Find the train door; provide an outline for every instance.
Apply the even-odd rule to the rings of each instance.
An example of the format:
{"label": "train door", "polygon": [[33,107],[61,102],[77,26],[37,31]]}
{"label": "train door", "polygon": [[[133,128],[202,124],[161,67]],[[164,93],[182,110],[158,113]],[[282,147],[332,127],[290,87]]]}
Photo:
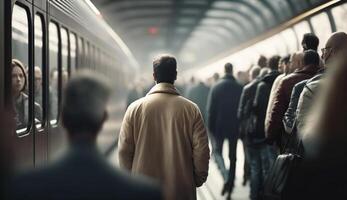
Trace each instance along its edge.
{"label": "train door", "polygon": [[32,16],[31,18],[32,8],[30,4],[23,0],[19,0],[12,6],[11,37],[11,54],[12,62],[10,68],[11,83],[9,88],[12,99],[12,103],[14,110],[14,115],[16,123],[16,133],[14,133],[13,141],[14,157],[14,165],[16,169],[26,169],[34,166],[34,142],[33,124],[34,118],[40,121],[40,117],[34,116],[33,111],[34,111],[33,96],[33,86],[32,81],[33,77],[32,52]]}

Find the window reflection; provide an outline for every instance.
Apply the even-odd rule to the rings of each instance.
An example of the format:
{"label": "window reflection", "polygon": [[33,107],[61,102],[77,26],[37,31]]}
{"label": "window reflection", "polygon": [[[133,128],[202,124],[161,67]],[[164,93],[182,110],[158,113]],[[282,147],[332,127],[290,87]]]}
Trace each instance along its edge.
{"label": "window reflection", "polygon": [[71,69],[70,67],[70,72],[73,74],[76,70],[77,61],[76,58],[76,49],[77,51],[76,46],[77,46],[76,43],[77,42],[76,39],[76,35],[71,33],[70,34],[70,58],[71,56],[70,63],[71,61],[70,65]]}
{"label": "window reflection", "polygon": [[51,124],[55,124],[57,122],[58,114],[58,93],[59,87],[58,89],[59,84],[58,63],[58,28],[56,24],[50,21],[49,26],[49,64],[50,68],[49,95],[50,113],[49,115]]}
{"label": "window reflection", "polygon": [[62,49],[62,88],[63,90],[68,80],[68,33],[66,29],[64,28],[62,28],[61,31]]}
{"label": "window reflection", "polygon": [[[39,15],[35,15],[35,56],[34,63],[35,61],[34,74],[34,91],[35,103],[39,105],[42,109],[43,107],[43,89],[42,82],[43,62],[43,31],[42,26],[43,28],[43,23],[42,19]],[[41,127],[41,122],[40,124],[37,120],[38,126],[39,127]],[[42,110],[40,114],[41,115],[43,115]],[[35,113],[39,112],[35,110]]]}
{"label": "window reflection", "polygon": [[29,30],[28,25],[28,16],[27,11],[23,8],[17,5],[15,5],[13,9],[12,24],[12,57],[13,59],[11,65],[11,91],[15,112],[15,117],[17,128],[17,133],[20,133],[26,130],[29,122],[29,99],[27,94],[28,78],[27,74],[28,58],[28,45],[29,41],[28,39],[29,35],[28,34]]}

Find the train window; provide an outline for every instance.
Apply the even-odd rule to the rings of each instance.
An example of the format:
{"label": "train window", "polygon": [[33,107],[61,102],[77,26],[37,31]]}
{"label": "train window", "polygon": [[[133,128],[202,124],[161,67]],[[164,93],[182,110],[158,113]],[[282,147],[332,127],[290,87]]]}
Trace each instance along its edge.
{"label": "train window", "polygon": [[83,67],[84,63],[84,45],[83,40],[80,36],[78,39],[78,64],[77,69]]}
{"label": "train window", "polygon": [[301,49],[302,48],[301,46],[301,42],[304,34],[306,33],[310,33],[311,31],[309,25],[310,24],[306,21],[303,21],[299,23],[294,26],[294,30],[296,34],[298,41],[297,46],[297,50]]}
{"label": "train window", "polygon": [[287,52],[285,53],[289,54],[294,52],[297,51],[297,39],[295,33],[292,28],[288,28],[280,33],[283,42],[284,41],[285,43],[287,48]]}
{"label": "train window", "polygon": [[[34,39],[35,47],[35,56],[34,60],[35,64],[34,75],[34,92],[35,104],[38,104],[41,108],[45,107],[44,106],[43,101],[43,86],[42,81],[43,79],[42,74],[44,66],[43,65],[43,53],[44,55],[43,46],[43,21],[41,16],[37,14],[36,14],[34,19],[35,29],[35,41]],[[42,109],[40,110],[42,111],[36,111],[35,109],[35,113],[42,112],[38,114],[43,115]],[[37,128],[40,128],[42,124],[41,123],[37,123]]]}
{"label": "train window", "polygon": [[89,68],[90,66],[90,49],[89,42],[86,41],[86,45],[85,56],[85,67]]}
{"label": "train window", "polygon": [[72,33],[70,33],[70,73],[72,73],[73,74],[76,70],[76,66],[77,62],[76,57],[76,41],[77,43],[76,39],[76,35]]}
{"label": "train window", "polygon": [[49,93],[50,99],[49,97],[50,112],[49,117],[50,115],[50,122],[51,124],[55,124],[57,123],[58,115],[58,104],[59,84],[59,80],[58,59],[59,42],[58,31],[58,26],[54,22],[50,22],[49,25],[49,66],[50,72],[49,89]]}
{"label": "train window", "polygon": [[332,9],[332,13],[336,26],[336,30],[338,31],[342,31],[347,32],[347,25],[346,21],[347,15],[347,3],[346,3]]}
{"label": "train window", "polygon": [[15,60],[12,60],[12,85],[12,92],[14,103],[15,113],[16,113],[15,117],[17,128],[17,134],[25,133],[28,127],[29,121],[29,102],[27,86],[28,86],[28,80],[27,71],[29,52],[29,39],[28,14],[26,10],[18,5],[14,5],[13,9],[12,18],[12,58]]}
{"label": "train window", "polygon": [[62,88],[64,88],[67,82],[68,78],[68,43],[68,33],[67,29],[63,28],[61,28],[61,34],[62,52],[62,84]]}
{"label": "train window", "polygon": [[324,47],[326,42],[331,34],[332,30],[331,29],[330,22],[328,16],[325,12],[323,12],[311,18],[311,22],[315,33],[319,39],[319,46],[318,48],[320,49]]}
{"label": "train window", "polygon": [[91,68],[95,70],[96,69],[95,64],[96,55],[95,48],[92,44],[91,46]]}

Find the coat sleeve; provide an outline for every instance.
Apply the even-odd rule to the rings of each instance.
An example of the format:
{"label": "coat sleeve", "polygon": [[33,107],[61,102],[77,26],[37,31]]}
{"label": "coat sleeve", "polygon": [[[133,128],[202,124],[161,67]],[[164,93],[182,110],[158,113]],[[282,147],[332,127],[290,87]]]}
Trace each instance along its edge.
{"label": "coat sleeve", "polygon": [[135,149],[135,143],[133,134],[133,123],[131,115],[131,105],[126,112],[123,120],[119,136],[118,142],[118,146],[119,152],[118,150],[119,164],[122,169],[123,168],[127,169],[131,171]]}
{"label": "coat sleeve", "polygon": [[209,161],[210,157],[210,152],[208,144],[208,139],[207,132],[205,128],[201,113],[200,113],[198,109],[196,109],[196,115],[193,126],[193,140],[192,144],[193,150],[194,175],[194,180],[197,187],[199,187],[206,181],[208,174]]}
{"label": "coat sleeve", "polygon": [[285,82],[281,81],[277,90],[274,97],[273,106],[269,114],[269,120],[268,124],[266,124],[265,128],[266,138],[271,141],[279,140],[280,139],[280,135],[283,130],[284,129],[282,120],[287,108],[289,102],[289,98],[286,93],[288,89],[285,84],[287,84]]}
{"label": "coat sleeve", "polygon": [[244,115],[244,110],[246,103],[247,99],[246,94],[247,90],[245,86],[242,91],[238,107],[238,110],[237,115],[238,119],[243,120],[245,116]]}
{"label": "coat sleeve", "polygon": [[298,102],[297,111],[296,109],[297,117],[297,129],[300,134],[303,130],[304,124],[310,122],[306,122],[306,119],[305,119],[308,113],[314,99],[313,98],[316,87],[314,88],[315,87],[308,88],[310,87],[305,87],[302,92],[299,98]]}
{"label": "coat sleeve", "polygon": [[258,84],[257,87],[254,98],[252,101],[252,109],[255,114],[259,115],[259,113],[261,110],[261,106],[264,106],[265,104],[266,97],[264,95],[265,89],[266,91],[266,85],[262,82]]}
{"label": "coat sleeve", "polygon": [[212,89],[211,87],[208,97],[206,109],[207,113],[207,124],[208,128],[211,133],[215,133],[216,129],[216,125],[217,109],[217,105],[215,94],[215,87],[213,87]]}

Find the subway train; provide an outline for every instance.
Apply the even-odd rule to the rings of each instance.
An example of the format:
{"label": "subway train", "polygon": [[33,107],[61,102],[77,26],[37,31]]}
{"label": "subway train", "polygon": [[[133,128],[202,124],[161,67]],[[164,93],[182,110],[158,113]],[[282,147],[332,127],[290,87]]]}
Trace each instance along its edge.
{"label": "subway train", "polygon": [[304,33],[314,33],[320,38],[319,50],[324,47],[327,40],[332,32],[341,31],[347,32],[347,24],[345,19],[347,18],[347,4],[345,0],[331,0],[323,4],[297,16],[292,19],[269,30],[255,38],[241,45],[234,48],[211,60],[211,62],[188,71],[184,74],[187,79],[193,75],[202,79],[205,80],[210,77],[216,72],[222,75],[224,63],[228,62],[232,62],[235,67],[235,71],[247,71],[251,65],[256,64],[258,57],[262,55],[269,57],[276,54],[282,56],[284,56],[297,51],[301,51],[301,41]]}
{"label": "subway train", "polygon": [[0,2],[0,55],[4,55],[0,60],[0,108],[8,107],[13,108],[20,101],[12,95],[13,77],[11,63],[14,58],[21,63],[25,71],[26,84],[23,89],[27,103],[21,104],[21,111],[24,116],[21,126],[17,125],[16,133],[12,133],[13,143],[13,163],[15,169],[24,169],[43,165],[53,158],[56,152],[62,149],[66,143],[63,129],[60,124],[59,113],[64,85],[71,75],[81,69],[88,69],[100,73],[109,78],[112,83],[114,92],[114,102],[123,102],[124,94],[130,72],[134,73],[137,66],[131,53],[127,47],[118,36],[99,15],[93,11],[87,1],[55,0],[48,1],[36,0],[6,0]]}

